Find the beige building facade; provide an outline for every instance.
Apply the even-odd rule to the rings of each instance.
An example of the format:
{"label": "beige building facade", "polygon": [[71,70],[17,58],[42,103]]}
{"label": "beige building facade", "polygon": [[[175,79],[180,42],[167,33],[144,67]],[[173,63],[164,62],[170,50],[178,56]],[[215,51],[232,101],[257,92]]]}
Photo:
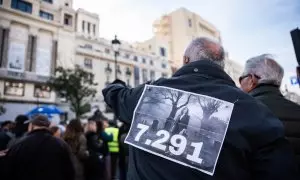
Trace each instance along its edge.
{"label": "beige building facade", "polygon": [[50,76],[53,75],[56,65],[63,65],[67,66],[71,64],[71,60],[75,58],[74,48],[72,46],[75,39],[75,12],[72,8],[72,1],[68,0],[64,1],[50,0],[37,1],[35,0],[2,0],[0,4],[0,90],[1,98],[5,105],[7,111],[4,115],[0,117],[0,120],[13,119],[17,114],[21,114],[39,104],[52,104],[56,102],[56,98],[55,93],[50,90],[46,83]]}
{"label": "beige building facade", "polygon": [[[159,56],[165,55],[165,58],[169,60],[173,74],[179,68],[183,65],[183,57],[185,49],[192,40],[197,37],[207,37],[221,43],[221,38],[219,30],[210,23],[203,19],[199,15],[188,10],[184,8],[180,8],[170,13],[165,15],[160,18],[154,21],[153,26],[154,36],[150,39],[141,43],[136,43],[136,46],[140,49],[148,51],[150,53],[161,55]],[[237,86],[239,86],[238,80],[241,74],[243,69],[241,65],[234,61],[229,58],[227,52],[225,62],[225,70],[233,79]]]}
{"label": "beige building facade", "polygon": [[[111,41],[99,37],[99,15],[80,9],[76,11],[73,8],[73,0],[0,0],[0,87],[1,101],[3,101],[7,111],[4,115],[0,116],[0,120],[14,119],[16,115],[25,113],[40,104],[54,104],[63,105],[57,98],[55,94],[46,84],[49,77],[54,75],[55,68],[61,66],[68,68],[72,68],[77,64],[94,73],[98,92],[96,98],[92,100],[93,104],[99,106],[103,109],[104,105],[101,91],[107,84],[115,79],[114,74],[115,69],[114,64],[114,53],[112,49]],[[162,76],[166,77],[171,75],[170,67],[166,58],[136,48],[132,45],[122,41],[120,52],[118,57],[117,72],[118,78],[122,79],[129,85],[133,87],[138,85],[146,81],[156,79]]]}
{"label": "beige building facade", "polygon": [[153,30],[156,38],[164,39],[168,44],[169,48],[169,52],[168,52],[172,66],[176,68],[181,67],[183,62],[182,60],[182,56],[186,47],[194,38],[199,37],[208,37],[220,42],[221,40],[220,33],[213,25],[202,18],[197,14],[188,10],[185,8],[180,8],[170,13],[165,15],[160,18],[154,21],[153,26]]}

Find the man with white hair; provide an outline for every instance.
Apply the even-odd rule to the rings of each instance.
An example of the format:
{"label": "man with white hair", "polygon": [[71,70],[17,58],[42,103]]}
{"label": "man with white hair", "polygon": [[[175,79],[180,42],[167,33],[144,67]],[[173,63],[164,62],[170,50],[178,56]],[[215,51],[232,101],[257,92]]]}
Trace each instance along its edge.
{"label": "man with white hair", "polygon": [[[233,81],[224,71],[224,49],[220,44],[207,38],[196,38],[190,43],[185,52],[183,60],[183,67],[176,72],[170,79],[162,78],[156,81],[133,88],[127,88],[124,82],[116,80],[102,91],[105,101],[115,113],[118,118],[131,126],[125,142],[131,145],[129,149],[129,161],[128,178],[132,180],[250,180],[266,180],[285,179],[294,180],[298,179],[296,165],[293,161],[293,153],[284,137],[283,127],[279,120],[264,106],[251,97],[239,90]],[[188,108],[190,119],[185,122],[175,121],[183,108]],[[186,127],[186,136],[170,130],[174,123],[183,123],[180,127]],[[154,121],[158,121],[156,130],[150,128]]]}
{"label": "man with white hair", "polygon": [[284,71],[282,67],[276,62],[272,56],[267,54],[264,54],[259,56],[251,58],[246,62],[245,69],[242,76],[240,78],[241,87],[243,90],[262,102],[281,120],[284,125],[285,129],[285,135],[292,145],[296,154],[296,157],[299,169],[300,169],[300,106],[293,102],[288,100],[281,94],[280,89],[281,83],[284,75]]}

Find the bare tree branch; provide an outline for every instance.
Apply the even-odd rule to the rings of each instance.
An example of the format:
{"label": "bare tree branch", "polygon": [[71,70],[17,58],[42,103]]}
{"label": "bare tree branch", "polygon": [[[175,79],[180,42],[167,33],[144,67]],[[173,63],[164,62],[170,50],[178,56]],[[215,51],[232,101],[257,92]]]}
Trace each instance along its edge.
{"label": "bare tree branch", "polygon": [[177,108],[178,109],[180,109],[185,106],[189,103],[190,99],[192,96],[193,95],[189,95],[188,99],[187,99],[186,103],[185,103]]}

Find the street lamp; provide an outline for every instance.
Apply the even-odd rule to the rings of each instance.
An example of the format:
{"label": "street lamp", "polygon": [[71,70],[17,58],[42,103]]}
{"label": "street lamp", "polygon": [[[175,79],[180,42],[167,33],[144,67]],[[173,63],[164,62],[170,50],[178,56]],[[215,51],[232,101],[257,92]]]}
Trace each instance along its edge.
{"label": "street lamp", "polygon": [[115,61],[115,79],[117,79],[117,72],[118,74],[117,69],[117,57],[119,54],[119,50],[121,43],[117,38],[116,34],[115,36],[115,38],[116,39],[112,40],[111,44],[112,42],[112,47],[114,51]]}

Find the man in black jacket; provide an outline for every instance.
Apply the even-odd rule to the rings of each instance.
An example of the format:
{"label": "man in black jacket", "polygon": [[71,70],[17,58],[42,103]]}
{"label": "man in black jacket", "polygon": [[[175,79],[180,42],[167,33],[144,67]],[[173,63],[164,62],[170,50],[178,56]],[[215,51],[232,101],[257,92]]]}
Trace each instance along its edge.
{"label": "man in black jacket", "polygon": [[48,118],[44,116],[38,115],[30,122],[29,127],[29,132],[27,136],[19,142],[11,147],[5,157],[2,171],[3,170],[4,174],[1,174],[1,178],[9,180],[17,180],[21,179],[36,180],[73,180],[75,171],[71,159],[71,154],[69,148],[66,143],[61,140],[54,137],[48,129],[50,125]]}
{"label": "man in black jacket", "polygon": [[[272,115],[266,107],[257,103],[254,99],[237,88],[232,80],[224,71],[224,51],[221,45],[206,38],[197,38],[187,47],[184,58],[184,66],[180,69],[169,79],[162,78],[148,85],[142,85],[132,89],[126,87],[124,82],[117,80],[103,90],[105,101],[114,111],[119,119],[132,124],[126,141],[131,144],[130,149],[128,178],[132,180],[180,180],[184,179],[193,180],[276,180],[282,179],[297,180],[298,176],[293,153],[284,137],[284,133],[282,125],[278,119]],[[179,134],[171,134],[163,126],[164,122],[174,123],[175,111],[185,106],[190,109],[191,118],[187,130],[186,137]],[[160,143],[151,141],[152,134],[148,130],[151,119],[160,120],[159,129],[156,135],[164,138]],[[155,95],[147,97],[148,91],[152,91]],[[190,142],[192,137],[201,137],[192,139],[195,142]],[[211,122],[216,123],[216,126],[211,126]],[[169,96],[163,93],[169,91]],[[140,109],[146,109],[142,114]],[[129,135],[138,132],[136,136]],[[170,117],[166,116],[171,110]],[[223,129],[228,126],[227,132]],[[171,102],[174,97],[178,99]],[[153,147],[161,149],[156,151]],[[140,123],[136,126],[137,119]],[[217,156],[213,154],[221,152]],[[180,96],[185,98],[179,100]],[[207,108],[213,106],[217,108]]]}
{"label": "man in black jacket", "polygon": [[282,122],[285,128],[285,134],[287,138],[290,142],[296,154],[298,166],[300,169],[300,106],[293,102],[288,100],[284,97],[280,91],[280,86],[284,75],[284,71],[282,67],[277,63],[271,55],[264,54],[259,56],[249,59],[246,63],[244,72],[240,79],[241,87],[244,91],[248,93],[255,98],[259,100],[267,106]]}

